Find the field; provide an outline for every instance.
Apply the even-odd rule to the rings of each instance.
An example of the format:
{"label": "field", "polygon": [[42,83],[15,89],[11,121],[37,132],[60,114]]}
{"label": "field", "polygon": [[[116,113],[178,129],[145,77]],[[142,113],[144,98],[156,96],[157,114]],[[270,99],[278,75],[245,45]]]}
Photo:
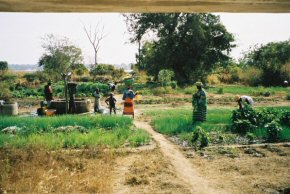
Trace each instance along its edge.
{"label": "field", "polygon": [[[132,117],[120,116],[122,104],[121,95],[116,93],[118,112],[117,116],[89,114],[85,115],[74,115],[47,117],[32,117],[28,116],[10,117],[1,117],[0,124],[0,193],[174,193],[288,193],[290,186],[290,144],[290,127],[281,120],[284,113],[290,111],[290,105],[286,97],[290,89],[276,88],[261,88],[222,86],[207,89],[209,104],[207,122],[192,124],[192,116],[191,93],[195,88],[178,88],[174,91],[154,95],[152,90],[140,86],[140,90],[146,91],[136,105],[136,117],[133,121]],[[236,94],[243,94],[251,91],[255,99],[254,114],[265,115],[260,118],[267,118],[276,120],[281,128],[274,142],[270,142],[268,129],[265,125],[257,127],[253,130],[239,131],[233,129],[234,122],[232,118],[237,106],[233,100]],[[27,106],[29,99],[22,100],[21,113],[29,112]],[[192,139],[197,130],[199,135],[197,142]],[[202,147],[203,135],[207,140],[207,145]]]}

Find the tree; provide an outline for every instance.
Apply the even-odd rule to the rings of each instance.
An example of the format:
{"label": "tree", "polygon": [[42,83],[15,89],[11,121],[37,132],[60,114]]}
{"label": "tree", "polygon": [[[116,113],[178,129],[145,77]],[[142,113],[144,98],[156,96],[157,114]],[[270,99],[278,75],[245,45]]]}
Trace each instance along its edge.
{"label": "tree", "polygon": [[262,75],[261,79],[263,85],[267,86],[274,85],[281,85],[284,80],[290,80],[290,73],[288,69],[290,61],[290,39],[286,41],[276,42],[271,42],[265,45],[256,46],[251,50],[245,54],[240,63],[249,66],[253,66],[257,68],[262,70]]}
{"label": "tree", "polygon": [[0,61],[0,69],[2,76],[8,69],[8,63],[5,61]]}
{"label": "tree", "polygon": [[97,58],[98,52],[100,48],[100,45],[101,41],[105,36],[103,32],[104,31],[104,27],[103,25],[100,31],[99,23],[95,26],[94,31],[92,31],[91,27],[91,25],[89,31],[83,24],[83,28],[88,38],[90,43],[93,47],[94,51],[94,65],[97,65]]}
{"label": "tree", "polygon": [[176,79],[181,82],[190,82],[205,78],[216,66],[220,65],[229,59],[228,54],[235,45],[231,44],[234,40],[233,35],[226,30],[225,26],[220,23],[219,17],[211,14],[172,13],[164,14],[143,13],[141,14],[133,14],[125,15],[128,31],[133,35],[130,42],[137,42],[145,35],[150,34],[154,34],[154,40],[150,41],[142,47],[138,57],[141,62],[138,66],[148,71],[148,73],[156,77],[161,69],[172,69],[175,73]]}
{"label": "tree", "polygon": [[77,47],[70,42],[68,38],[64,37],[57,37],[51,34],[46,36],[43,40],[44,42],[42,46],[45,50],[45,52],[41,57],[39,61],[39,66],[43,66],[44,71],[52,76],[54,76],[54,79],[60,79],[61,77],[61,73],[66,73],[74,70],[77,64],[82,64],[83,62],[82,52],[80,48]]}
{"label": "tree", "polygon": [[171,81],[172,77],[174,77],[174,72],[170,70],[162,69],[164,70],[160,70],[158,74],[158,79],[161,83],[163,88],[164,84],[166,84]]}

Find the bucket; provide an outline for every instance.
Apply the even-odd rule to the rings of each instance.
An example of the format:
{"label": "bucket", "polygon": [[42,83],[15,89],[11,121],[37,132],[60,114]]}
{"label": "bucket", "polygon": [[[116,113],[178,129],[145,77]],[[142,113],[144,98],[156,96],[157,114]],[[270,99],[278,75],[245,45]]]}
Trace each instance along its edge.
{"label": "bucket", "polygon": [[49,109],[45,110],[46,117],[47,116],[53,116],[56,112],[56,110],[54,109]]}

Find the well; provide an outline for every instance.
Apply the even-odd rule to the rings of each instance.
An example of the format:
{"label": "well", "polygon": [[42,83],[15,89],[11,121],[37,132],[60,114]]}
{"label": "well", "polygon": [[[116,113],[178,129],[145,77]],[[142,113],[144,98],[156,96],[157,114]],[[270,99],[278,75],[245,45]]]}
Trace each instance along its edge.
{"label": "well", "polygon": [[[92,104],[90,99],[80,99],[76,98],[75,100],[76,108],[75,113],[77,114],[89,112],[91,111],[91,104]],[[51,100],[51,104],[50,109],[54,109],[56,110],[56,114],[65,114],[66,112],[66,103],[65,99],[61,99],[52,101]]]}
{"label": "well", "polygon": [[6,103],[2,105],[0,105],[0,115],[18,115],[18,103],[16,102],[14,103]]}

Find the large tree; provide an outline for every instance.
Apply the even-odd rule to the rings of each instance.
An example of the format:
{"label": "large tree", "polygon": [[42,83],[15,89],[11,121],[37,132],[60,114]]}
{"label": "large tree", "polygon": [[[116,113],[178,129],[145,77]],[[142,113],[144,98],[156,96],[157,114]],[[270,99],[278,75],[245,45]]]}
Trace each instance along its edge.
{"label": "large tree", "polygon": [[149,42],[151,43],[144,44],[138,56],[140,62],[138,66],[148,71],[148,73],[157,77],[158,73],[161,69],[171,69],[175,72],[176,80],[184,82],[190,82],[202,79],[218,65],[228,60],[229,59],[228,54],[234,46],[232,43],[234,39],[233,35],[227,31],[224,25],[220,21],[219,17],[211,14],[174,13],[144,13],[140,14],[131,14],[125,15],[128,29],[133,35],[130,41],[140,43],[140,41],[144,35],[154,34],[155,38]]}
{"label": "large tree", "polygon": [[257,45],[247,53],[245,54],[243,59],[241,60],[241,64],[251,66],[257,67],[257,68],[262,70],[262,75],[261,80],[263,85],[267,86],[274,85],[281,85],[284,80],[290,80],[290,38],[289,40],[278,42],[271,42],[265,45]]}
{"label": "large tree", "polygon": [[81,49],[77,47],[70,42],[68,38],[64,37],[57,37],[53,35],[48,35],[42,39],[44,41],[42,46],[45,50],[45,52],[41,57],[39,61],[39,66],[42,66],[45,72],[49,73],[54,79],[60,79],[61,77],[61,73],[67,73],[67,72],[75,70],[79,65],[83,63],[83,60],[82,53]]}

